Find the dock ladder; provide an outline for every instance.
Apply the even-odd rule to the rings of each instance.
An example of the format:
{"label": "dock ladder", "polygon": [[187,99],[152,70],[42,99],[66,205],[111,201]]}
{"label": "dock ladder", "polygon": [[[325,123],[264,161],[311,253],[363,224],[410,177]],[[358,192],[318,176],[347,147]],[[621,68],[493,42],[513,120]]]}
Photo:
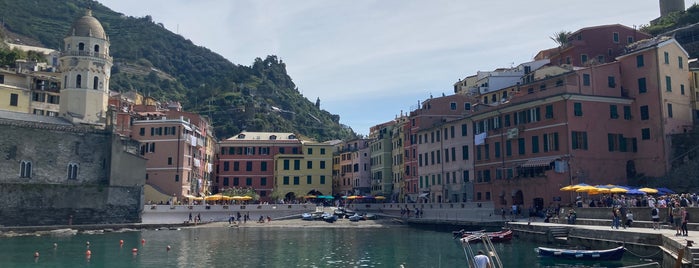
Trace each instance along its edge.
{"label": "dock ladder", "polygon": [[460,239],[466,258],[469,267],[474,267],[473,261],[476,254],[477,250],[474,250],[475,245],[477,242],[481,242],[490,261],[492,268],[504,268],[504,266],[496,251],[495,247],[489,237],[486,233],[477,233],[466,236]]}

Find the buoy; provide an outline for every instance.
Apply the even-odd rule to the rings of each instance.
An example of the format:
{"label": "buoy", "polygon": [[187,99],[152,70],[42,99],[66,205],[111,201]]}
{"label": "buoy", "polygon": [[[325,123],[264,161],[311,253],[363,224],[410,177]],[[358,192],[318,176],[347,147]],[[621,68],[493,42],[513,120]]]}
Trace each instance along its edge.
{"label": "buoy", "polygon": [[132,253],[136,254],[138,251],[138,249],[137,248],[133,248],[132,251]]}
{"label": "buoy", "polygon": [[39,256],[39,252],[37,251],[35,251],[34,256],[36,258],[40,257]]}
{"label": "buoy", "polygon": [[89,246],[90,244],[89,240],[88,242],[87,240],[86,245]]}
{"label": "buoy", "polygon": [[120,246],[123,246],[124,242],[125,241],[121,240],[119,242]]}
{"label": "buoy", "polygon": [[141,239],[141,244],[145,244],[146,240],[145,239]]}
{"label": "buoy", "polygon": [[87,255],[85,256],[89,256],[87,257],[91,256],[91,251],[89,250],[87,250],[85,254]]}
{"label": "buoy", "polygon": [[56,244],[58,243],[54,243],[53,245],[55,250],[55,247],[56,249],[58,245]]}
{"label": "buoy", "polygon": [[169,251],[171,250],[171,246],[169,245],[167,245],[166,250]]}

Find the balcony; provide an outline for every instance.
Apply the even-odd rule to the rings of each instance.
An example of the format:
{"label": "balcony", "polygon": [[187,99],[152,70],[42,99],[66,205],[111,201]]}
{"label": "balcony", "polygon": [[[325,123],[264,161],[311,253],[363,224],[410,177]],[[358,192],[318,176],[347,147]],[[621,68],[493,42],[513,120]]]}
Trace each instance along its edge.
{"label": "balcony", "polygon": [[111,62],[112,61],[112,57],[104,53],[101,53],[97,52],[97,53],[90,51],[63,51],[65,52],[61,52],[60,56],[62,57],[69,56],[76,56],[95,57],[100,58]]}

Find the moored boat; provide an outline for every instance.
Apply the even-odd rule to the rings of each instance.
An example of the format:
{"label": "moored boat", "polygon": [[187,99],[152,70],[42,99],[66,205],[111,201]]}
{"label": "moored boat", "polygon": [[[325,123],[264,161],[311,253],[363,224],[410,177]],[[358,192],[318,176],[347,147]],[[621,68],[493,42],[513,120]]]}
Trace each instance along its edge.
{"label": "moored boat", "polygon": [[620,260],[623,256],[625,249],[623,246],[620,246],[615,248],[603,250],[586,250],[564,249],[550,248],[542,247],[538,247],[536,250],[540,256],[545,257],[551,257],[564,259],[583,260],[594,260],[615,261]]}
{"label": "moored boat", "polygon": [[509,241],[513,239],[513,230],[505,229],[500,231],[494,232],[463,232],[461,239],[465,239],[471,242],[479,242],[482,238],[482,234],[487,235],[490,240],[494,243],[501,242],[505,242]]}

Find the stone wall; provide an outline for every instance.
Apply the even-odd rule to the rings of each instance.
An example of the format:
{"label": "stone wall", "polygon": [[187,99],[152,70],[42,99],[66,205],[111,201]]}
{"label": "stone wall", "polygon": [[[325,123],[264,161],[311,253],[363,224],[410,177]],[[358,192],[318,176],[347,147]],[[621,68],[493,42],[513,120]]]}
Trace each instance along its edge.
{"label": "stone wall", "polygon": [[0,225],[7,226],[25,226],[85,224],[129,223],[141,221],[141,213],[142,206],[140,202],[142,194],[142,187],[120,187],[93,185],[30,184],[1,183],[0,191]]}
{"label": "stone wall", "polygon": [[[84,224],[131,223],[141,221],[141,214],[143,207],[143,186],[145,182],[145,159],[134,153],[137,147],[128,140],[101,130],[37,122],[14,121],[2,119],[0,123],[0,170],[0,225],[9,226],[24,226]],[[21,165],[23,163],[31,163],[31,176],[21,176]],[[68,178],[68,165],[77,165],[77,177]]]}

